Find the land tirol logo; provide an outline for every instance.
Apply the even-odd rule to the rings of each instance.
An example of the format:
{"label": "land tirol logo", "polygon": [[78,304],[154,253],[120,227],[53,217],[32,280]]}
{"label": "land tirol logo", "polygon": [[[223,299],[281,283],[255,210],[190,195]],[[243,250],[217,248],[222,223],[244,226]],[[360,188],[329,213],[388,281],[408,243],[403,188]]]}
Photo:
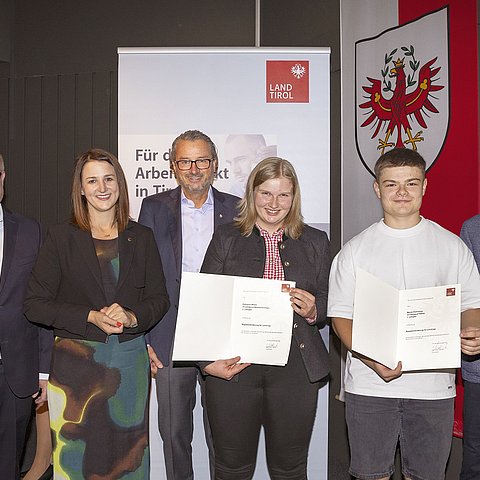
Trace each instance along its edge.
{"label": "land tirol logo", "polygon": [[[356,43],[356,144],[361,161],[373,176],[373,166],[380,155],[393,148],[409,148],[419,151],[426,160],[428,169],[438,156],[444,143],[448,129],[449,116],[448,81],[448,41],[446,28],[435,30],[445,35],[437,42],[426,42],[421,35],[427,31],[422,23],[436,21],[441,28],[442,20],[441,15],[436,18],[423,18],[409,24],[391,29],[372,39],[363,40]],[[406,38],[415,42],[405,43]]]}
{"label": "land tirol logo", "polygon": [[266,103],[309,103],[309,61],[303,60],[288,61],[266,60]]}

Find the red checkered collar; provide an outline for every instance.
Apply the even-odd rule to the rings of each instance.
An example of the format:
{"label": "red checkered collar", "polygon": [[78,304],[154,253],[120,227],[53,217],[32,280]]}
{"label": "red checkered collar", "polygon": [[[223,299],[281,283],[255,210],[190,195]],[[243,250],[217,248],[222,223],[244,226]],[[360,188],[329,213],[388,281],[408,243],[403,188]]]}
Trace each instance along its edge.
{"label": "red checkered collar", "polygon": [[255,226],[259,232],[262,237],[266,237],[269,238],[274,239],[278,242],[279,242],[283,241],[283,237],[285,232],[285,227],[282,226],[280,229],[272,233],[272,234],[268,232],[268,231],[261,227],[256,223]]}

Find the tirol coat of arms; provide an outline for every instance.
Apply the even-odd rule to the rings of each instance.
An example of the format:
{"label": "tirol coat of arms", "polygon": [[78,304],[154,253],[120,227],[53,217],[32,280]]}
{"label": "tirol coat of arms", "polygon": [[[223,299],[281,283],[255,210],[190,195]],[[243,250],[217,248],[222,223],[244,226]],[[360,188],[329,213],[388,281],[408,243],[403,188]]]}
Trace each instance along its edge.
{"label": "tirol coat of arms", "polygon": [[[372,173],[375,160],[387,150],[393,148],[410,148],[420,151],[427,162],[427,167],[431,166],[441,150],[448,130],[449,109],[448,94],[448,32],[447,28],[448,12],[444,10],[429,15],[409,24],[391,29],[374,38],[356,42],[356,135],[357,149],[364,165]],[[436,22],[445,28],[435,30],[439,35],[435,42],[429,44],[424,37],[427,30],[424,22]],[[406,44],[399,43],[406,40],[414,40]],[[377,59],[383,59],[383,66]],[[378,75],[371,74],[377,70]]]}

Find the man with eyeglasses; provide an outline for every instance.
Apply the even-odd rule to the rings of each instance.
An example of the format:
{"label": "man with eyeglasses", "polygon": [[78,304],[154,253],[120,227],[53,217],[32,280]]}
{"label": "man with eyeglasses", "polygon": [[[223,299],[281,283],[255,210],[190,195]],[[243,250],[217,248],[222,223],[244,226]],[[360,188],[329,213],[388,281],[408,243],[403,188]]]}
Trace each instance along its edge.
{"label": "man with eyeglasses", "polygon": [[[171,307],[164,317],[147,336],[148,347],[152,372],[156,377],[156,386],[158,406],[158,425],[162,439],[167,476],[168,480],[193,480],[192,451],[191,445],[193,434],[193,411],[196,399],[196,385],[198,377],[203,391],[203,381],[196,365],[185,363],[172,365],[171,355],[178,308],[180,284],[182,271],[199,272],[207,248],[215,229],[219,225],[231,222],[236,214],[238,197],[217,191],[212,185],[218,168],[217,150],[210,137],[197,130],[189,130],[178,136],[171,146],[170,165],[178,184],[177,188],[147,197],[143,200],[139,218],[140,223],[152,228],[162,260]],[[210,473],[213,480],[214,453],[207,418],[204,410],[204,426],[209,451]]]}

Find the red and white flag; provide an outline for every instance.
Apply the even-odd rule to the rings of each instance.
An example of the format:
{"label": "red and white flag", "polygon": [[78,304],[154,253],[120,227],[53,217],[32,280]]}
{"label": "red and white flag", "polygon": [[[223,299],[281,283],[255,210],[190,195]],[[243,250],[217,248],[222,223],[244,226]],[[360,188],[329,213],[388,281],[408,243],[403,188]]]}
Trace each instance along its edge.
{"label": "red and white flag", "polygon": [[377,200],[371,191],[373,176],[373,166],[380,155],[393,147],[404,147],[418,150],[427,162],[429,184],[421,213],[456,233],[465,219],[479,211],[479,196],[477,33],[476,0],[453,1],[427,0],[420,2],[410,0],[341,0],[342,37],[342,95],[343,125],[342,148],[343,176],[343,241],[347,240],[378,219],[381,214]]}

